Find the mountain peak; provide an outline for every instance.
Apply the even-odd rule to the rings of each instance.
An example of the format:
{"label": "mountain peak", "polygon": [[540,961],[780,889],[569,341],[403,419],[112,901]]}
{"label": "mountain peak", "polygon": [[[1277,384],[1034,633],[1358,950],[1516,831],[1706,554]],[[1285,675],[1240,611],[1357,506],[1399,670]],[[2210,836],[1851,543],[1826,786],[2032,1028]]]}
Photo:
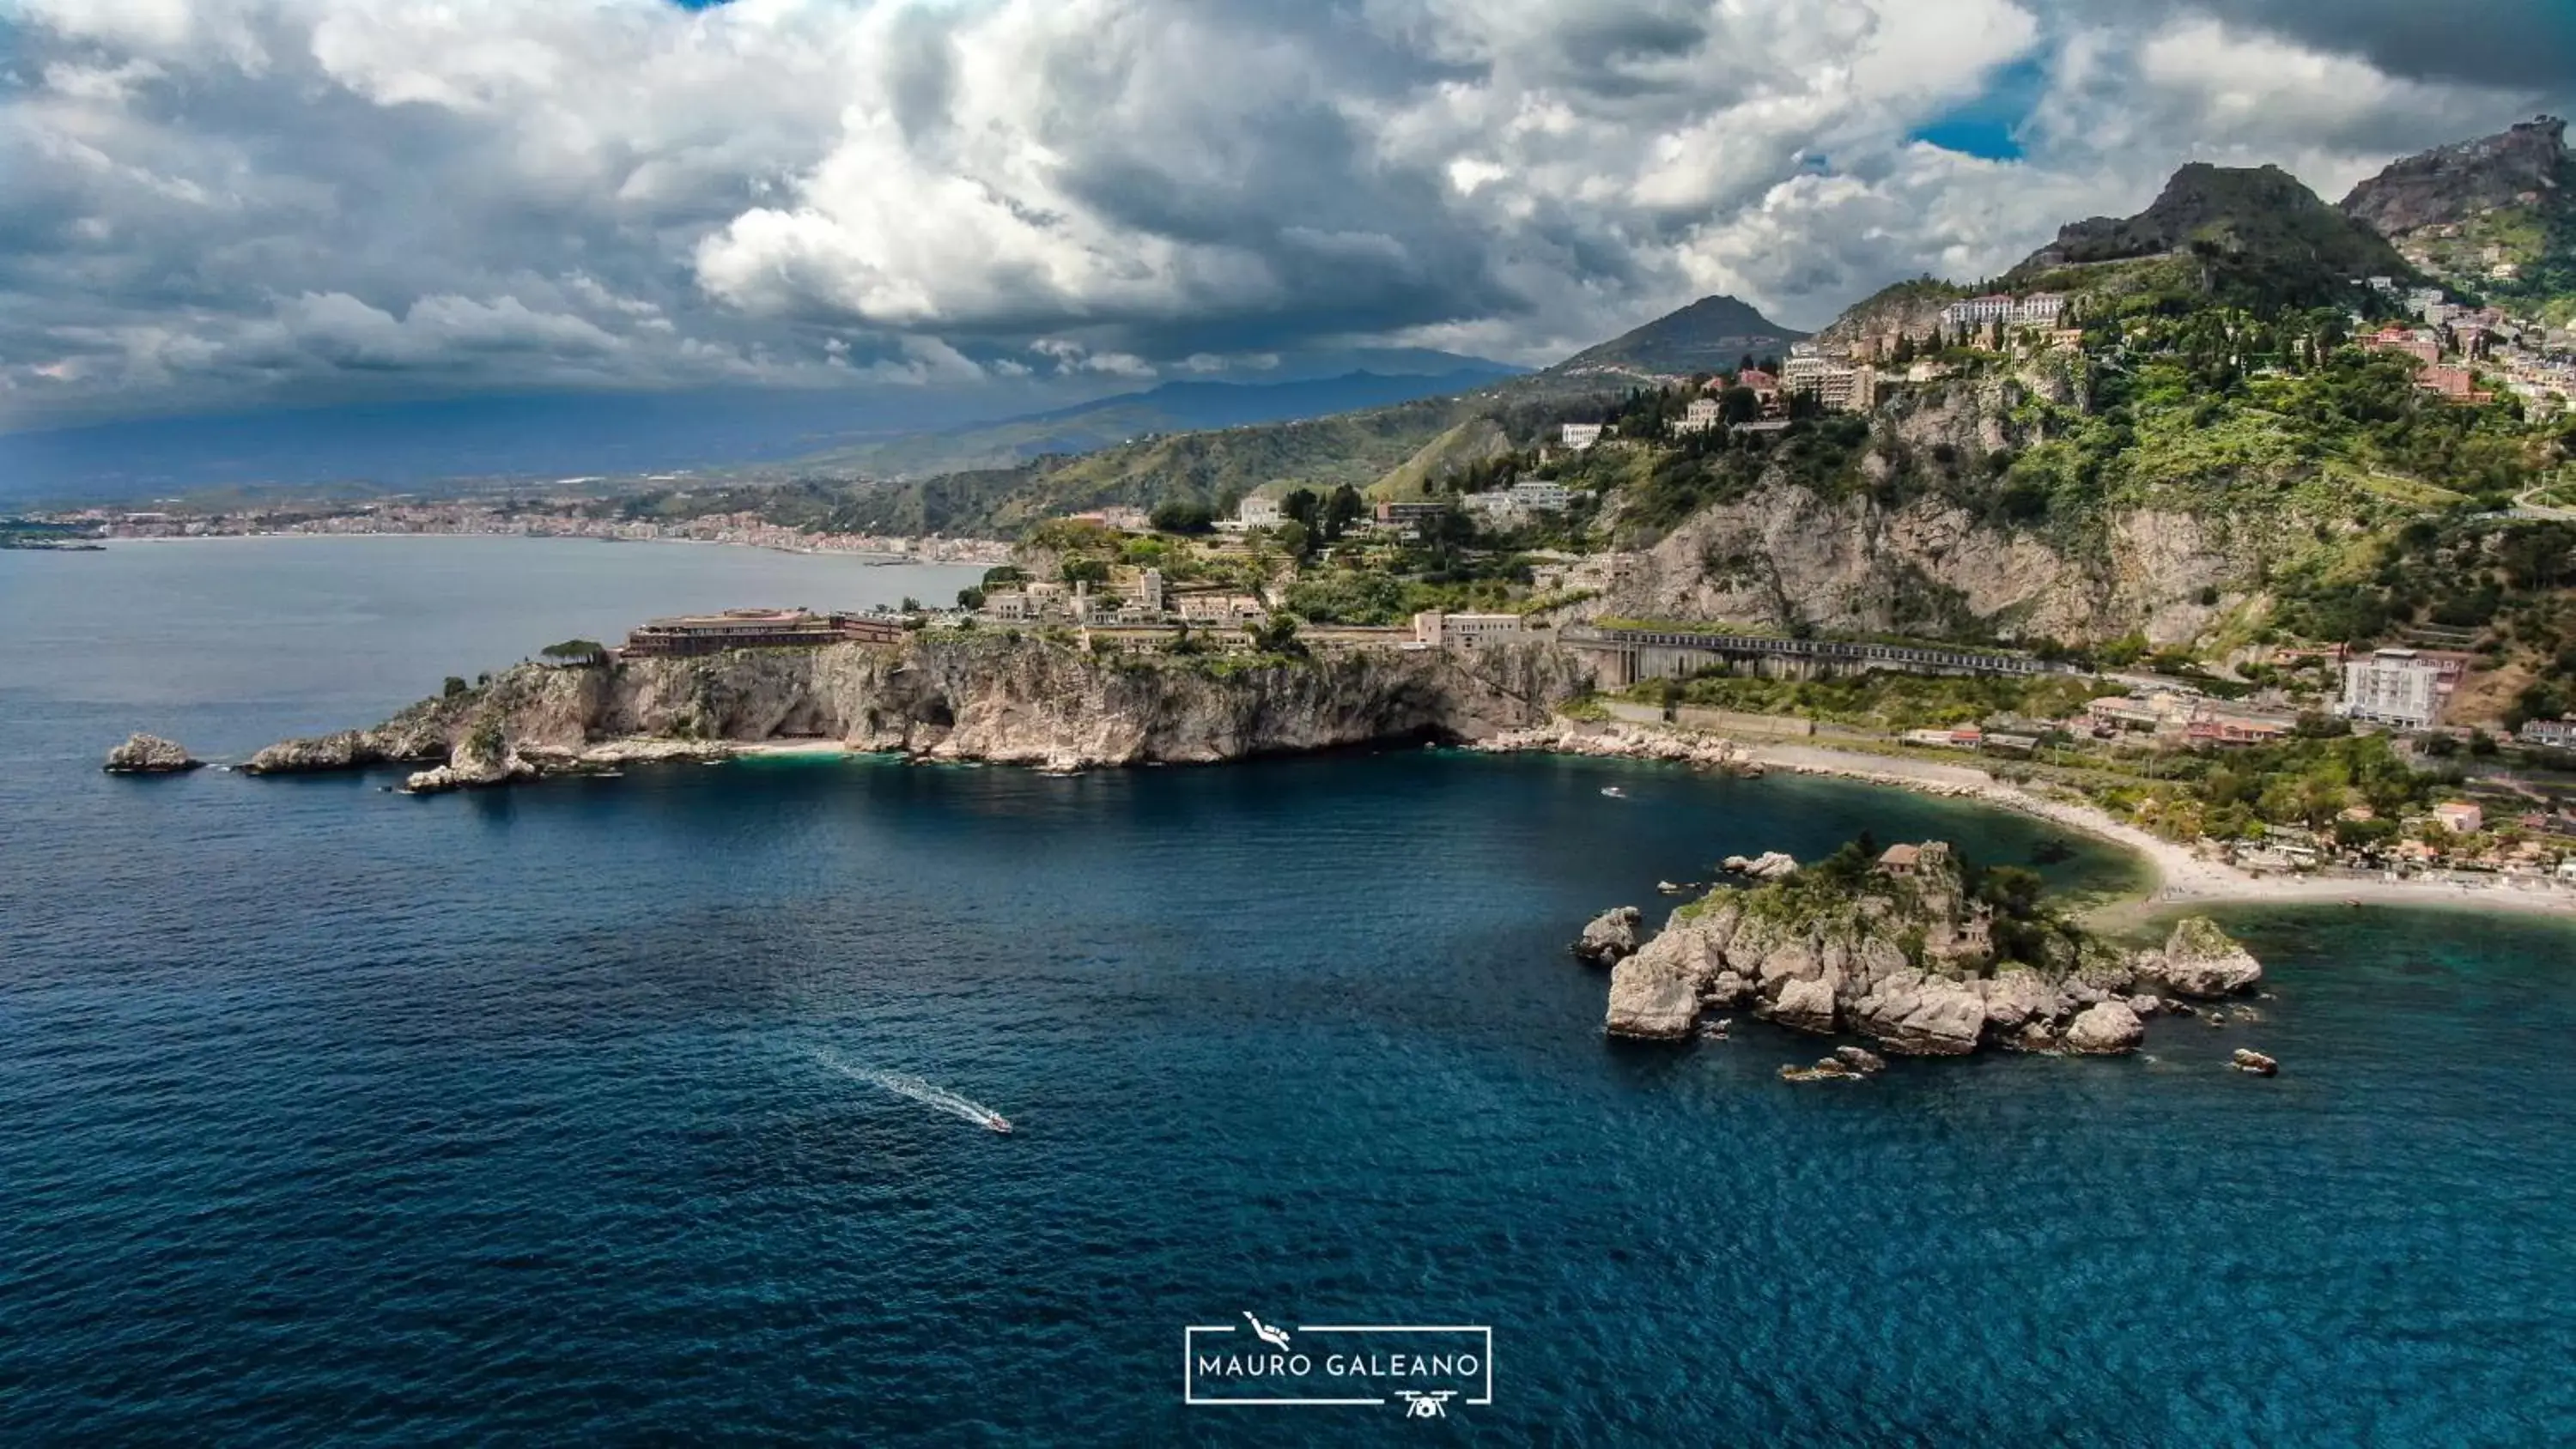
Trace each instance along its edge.
{"label": "mountain peak", "polygon": [[2341,204],[2342,212],[2394,238],[2432,226],[2459,224],[2489,210],[2564,196],[2576,188],[2576,165],[2565,145],[2566,121],[2545,114],[2491,136],[2439,147],[2399,160],[2353,189]]}
{"label": "mountain peak", "polygon": [[1589,348],[1547,370],[1551,373],[1615,370],[1660,374],[1681,374],[1732,369],[1746,355],[1773,354],[1808,335],[1771,321],[1752,306],[1730,295],[1718,294],[1702,298],[1616,338]]}
{"label": "mountain peak", "polygon": [[2383,237],[2326,204],[2292,174],[2274,165],[2245,168],[2192,162],[2177,169],[2150,207],[2129,219],[2093,218],[2063,226],[2055,242],[2030,256],[2011,276],[2020,281],[2063,267],[2182,254],[2201,267],[2201,287],[2213,291],[2310,305],[2342,295],[2352,278],[2374,275],[2412,276],[2412,269]]}

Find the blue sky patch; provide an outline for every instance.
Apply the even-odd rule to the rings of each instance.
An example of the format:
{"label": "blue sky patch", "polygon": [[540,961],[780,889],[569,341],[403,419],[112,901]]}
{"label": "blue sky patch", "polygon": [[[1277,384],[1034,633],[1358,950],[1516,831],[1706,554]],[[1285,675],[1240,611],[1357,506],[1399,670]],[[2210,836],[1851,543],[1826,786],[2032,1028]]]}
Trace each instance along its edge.
{"label": "blue sky patch", "polygon": [[2019,160],[2025,153],[2016,133],[2035,107],[2046,84],[2046,69],[2039,57],[2027,57],[1996,71],[1981,94],[1912,132],[1910,139],[1990,160]]}

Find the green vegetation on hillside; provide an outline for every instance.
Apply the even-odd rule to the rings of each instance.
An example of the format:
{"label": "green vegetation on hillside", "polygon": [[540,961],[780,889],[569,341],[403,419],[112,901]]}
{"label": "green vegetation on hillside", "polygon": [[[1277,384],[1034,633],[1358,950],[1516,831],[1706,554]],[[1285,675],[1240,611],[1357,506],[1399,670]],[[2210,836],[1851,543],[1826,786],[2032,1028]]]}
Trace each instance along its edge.
{"label": "green vegetation on hillside", "polygon": [[2058,719],[2080,711],[2088,700],[2117,688],[2101,680],[2070,675],[1960,677],[1873,672],[1840,679],[1802,680],[1707,674],[1684,681],[1650,681],[1631,692],[1654,702],[1803,718],[1888,732],[1972,724],[2000,714],[2035,720]]}
{"label": "green vegetation on hillside", "polygon": [[2372,275],[2412,278],[2417,274],[2383,237],[2325,203],[2294,177],[2276,167],[2227,168],[2194,162],[2179,169],[2149,209],[2125,220],[2096,218],[2062,228],[2059,239],[2006,276],[2015,288],[2036,287],[2040,276],[2072,267],[2176,254],[2197,270],[2197,289],[2222,304],[2259,308],[2322,305],[2345,300],[2352,279]]}

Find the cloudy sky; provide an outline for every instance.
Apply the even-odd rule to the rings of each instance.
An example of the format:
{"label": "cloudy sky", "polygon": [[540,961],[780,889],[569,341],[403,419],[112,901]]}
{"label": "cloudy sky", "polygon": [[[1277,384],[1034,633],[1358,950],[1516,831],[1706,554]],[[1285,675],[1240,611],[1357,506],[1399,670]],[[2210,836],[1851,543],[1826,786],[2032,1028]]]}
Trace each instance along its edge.
{"label": "cloudy sky", "polygon": [[584,387],[862,386],[953,389],[1007,382],[1253,375],[1321,348],[1399,344],[1541,363],[1708,292],[1731,292],[1810,328],[1887,281],[1927,271],[1966,280],[2001,270],[2074,216],[2135,211],[2182,159],[2283,163],[2331,199],[2393,156],[2576,103],[2576,7],[2559,0],[1782,0],[747,0],[706,8],[639,0],[0,0],[0,430],[163,412]]}

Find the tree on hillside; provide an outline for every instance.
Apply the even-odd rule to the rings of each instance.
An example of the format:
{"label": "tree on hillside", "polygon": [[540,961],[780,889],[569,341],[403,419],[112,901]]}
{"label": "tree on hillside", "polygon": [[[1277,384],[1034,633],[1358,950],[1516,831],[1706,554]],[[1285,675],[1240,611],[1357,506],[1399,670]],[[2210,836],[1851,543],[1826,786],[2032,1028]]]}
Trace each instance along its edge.
{"label": "tree on hillside", "polygon": [[1150,516],[1150,524],[1158,532],[1181,534],[1203,534],[1213,530],[1214,514],[1207,504],[1172,499],[1156,506]]}
{"label": "tree on hillside", "polygon": [[1323,517],[1323,534],[1328,541],[1339,540],[1348,528],[1366,515],[1366,505],[1357,489],[1346,483],[1336,488],[1326,502]]}
{"label": "tree on hillside", "polygon": [[1298,637],[1299,622],[1295,615],[1283,611],[1271,615],[1266,621],[1246,624],[1245,628],[1256,649],[1263,653],[1302,658],[1308,650]]}
{"label": "tree on hillside", "polygon": [[584,667],[605,664],[609,658],[605,646],[596,641],[575,638],[546,646],[540,652],[541,658],[558,665]]}

